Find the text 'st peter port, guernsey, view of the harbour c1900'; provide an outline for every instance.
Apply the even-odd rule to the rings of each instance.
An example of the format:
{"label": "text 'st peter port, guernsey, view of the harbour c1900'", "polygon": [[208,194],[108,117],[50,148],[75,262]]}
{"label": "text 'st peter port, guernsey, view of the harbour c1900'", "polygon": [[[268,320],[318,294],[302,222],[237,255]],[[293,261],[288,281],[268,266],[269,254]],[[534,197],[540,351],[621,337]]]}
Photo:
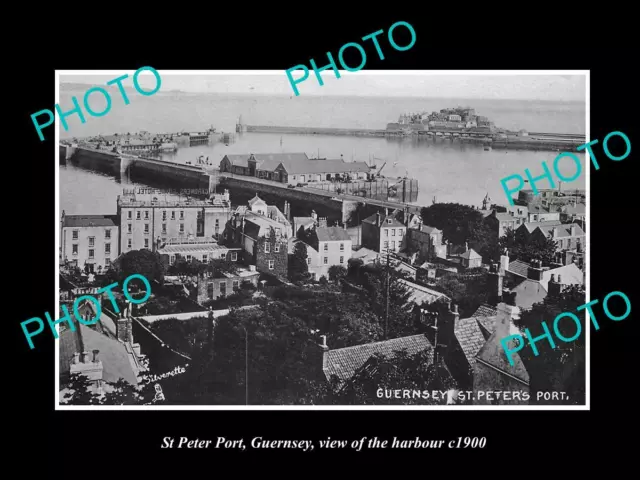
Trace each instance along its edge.
{"label": "text 'st peter port, guernsey, view of the harbour c1900'", "polygon": [[[438,111],[460,105],[470,107],[502,128],[518,131],[585,134],[585,101],[551,101],[467,98],[461,90],[459,98],[433,98],[439,93],[426,90],[423,97],[347,96],[299,96],[258,94],[248,93],[190,93],[162,90],[152,97],[140,98],[125,107],[112,109],[111,115],[83,124],[71,117],[69,132],[60,129],[60,139],[141,131],[158,132],[203,131],[213,126],[219,132],[234,132],[238,120],[250,125],[270,125],[382,129],[405,113]],[[378,168],[387,163],[382,173],[389,178],[408,176],[418,180],[419,196],[409,203],[429,206],[435,196],[438,202],[455,202],[478,206],[487,193],[493,200],[505,196],[498,179],[529,167],[533,174],[543,174],[535,166],[552,161],[559,152],[512,149],[485,150],[481,144],[463,143],[440,139],[436,141],[405,137],[379,138],[346,136],[255,133],[242,133],[231,143],[218,142],[179,149],[174,153],[163,154],[161,158],[183,163],[192,162],[201,155],[207,156],[216,167],[225,154],[304,152],[311,157],[340,158],[377,164]],[[113,197],[122,192],[122,184],[115,177],[67,165],[61,167],[60,185],[74,185],[73,189],[62,188],[60,208],[80,213],[113,211]],[[66,106],[76,91],[62,83],[59,103]],[[584,189],[585,181],[583,177],[561,188]],[[340,84],[329,82],[330,88],[339,90]],[[229,82],[228,77],[221,77],[221,84]],[[549,188],[542,180],[539,188]],[[72,82],[74,77],[66,77],[65,81]],[[407,82],[417,77],[407,76]],[[243,76],[246,84],[250,77]]]}

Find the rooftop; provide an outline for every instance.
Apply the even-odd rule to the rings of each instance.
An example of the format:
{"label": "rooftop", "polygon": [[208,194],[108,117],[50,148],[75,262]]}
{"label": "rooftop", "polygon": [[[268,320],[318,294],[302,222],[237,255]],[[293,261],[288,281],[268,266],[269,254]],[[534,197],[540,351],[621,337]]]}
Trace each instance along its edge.
{"label": "rooftop", "polygon": [[205,254],[213,252],[220,253],[226,252],[232,250],[241,250],[238,248],[231,248],[219,245],[216,241],[209,243],[184,243],[168,244],[158,250],[158,254]]}
{"label": "rooftop", "polygon": [[181,198],[169,198],[165,196],[163,200],[159,196],[135,195],[128,194],[118,196],[118,206],[126,208],[131,207],[164,208],[198,208],[205,207],[212,208],[216,207],[223,208],[230,208],[230,202],[226,201],[220,197],[209,199],[202,199],[179,197]]}
{"label": "rooftop", "polygon": [[[381,224],[380,227],[384,226],[385,227],[405,227],[405,225],[400,222],[392,215],[380,215]],[[377,214],[373,214],[362,221],[365,223],[376,225],[377,218]]]}
{"label": "rooftop", "polygon": [[408,302],[413,302],[420,306],[424,303],[431,303],[441,298],[448,300],[452,300],[444,294],[435,290],[426,287],[403,279],[399,279],[399,282],[403,283],[411,292]]}
{"label": "rooftop", "polygon": [[118,224],[117,215],[67,215],[65,214],[63,222],[63,227],[75,228],[86,227],[117,227]]}
{"label": "rooftop", "polygon": [[347,231],[343,228],[337,227],[324,227],[316,228],[315,232],[320,242],[339,241],[351,241],[351,238]]}
{"label": "rooftop", "polygon": [[479,254],[472,249],[469,249],[461,255],[460,254],[460,258],[467,259],[474,259],[483,258]]}
{"label": "rooftop", "polygon": [[331,376],[335,375],[342,381],[350,379],[354,374],[360,368],[375,354],[381,354],[387,357],[391,357],[395,356],[395,352],[404,350],[410,355],[426,350],[429,352],[429,362],[433,362],[433,347],[424,335],[415,335],[413,336],[404,337],[383,341],[332,350],[327,351],[327,366],[323,369],[327,379],[330,380]]}

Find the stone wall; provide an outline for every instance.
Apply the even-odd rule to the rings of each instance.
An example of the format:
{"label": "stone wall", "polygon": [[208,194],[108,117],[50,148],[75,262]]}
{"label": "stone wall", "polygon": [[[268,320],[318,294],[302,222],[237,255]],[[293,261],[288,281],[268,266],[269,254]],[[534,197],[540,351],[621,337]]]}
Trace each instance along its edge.
{"label": "stone wall", "polygon": [[[282,279],[286,279],[288,275],[288,243],[286,238],[275,235],[275,230],[272,228],[270,238],[261,237],[256,246],[256,268],[259,272],[268,273]],[[274,269],[269,268],[269,260],[274,260]],[[269,243],[269,253],[265,252],[265,243]],[[277,244],[279,244],[279,252],[274,251]]]}

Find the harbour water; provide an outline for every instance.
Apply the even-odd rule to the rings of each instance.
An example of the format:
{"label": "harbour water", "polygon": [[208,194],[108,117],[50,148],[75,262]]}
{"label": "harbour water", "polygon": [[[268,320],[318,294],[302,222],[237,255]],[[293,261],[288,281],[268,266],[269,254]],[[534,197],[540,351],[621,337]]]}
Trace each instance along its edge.
{"label": "harbour water", "polygon": [[[129,105],[119,105],[114,100],[112,110],[102,118],[88,117],[84,125],[76,118],[68,117],[69,131],[60,130],[60,139],[100,134],[123,133],[145,130],[155,132],[202,131],[212,126],[219,131],[234,132],[236,122],[241,115],[244,124],[277,125],[384,129],[388,122],[396,121],[400,113],[425,110],[431,111],[458,105],[468,105],[503,128],[556,133],[585,133],[585,105],[581,103],[540,102],[513,100],[485,100],[358,97],[305,97],[211,94],[159,94],[149,97],[133,96]],[[176,154],[165,154],[162,158],[184,163],[204,154],[216,166],[225,154],[304,152],[311,157],[339,158],[341,154],[346,161],[374,161],[379,167],[387,161],[382,174],[392,178],[407,175],[418,180],[420,189],[417,204],[430,205],[434,196],[438,202],[456,202],[478,206],[487,192],[495,203],[507,202],[499,179],[517,173],[523,175],[527,167],[535,177],[543,173],[541,162],[546,161],[551,168],[557,152],[502,150],[485,151],[482,146],[441,140],[420,140],[413,138],[383,138],[245,133],[236,135],[236,141],[228,145],[221,143],[179,149]],[[66,165],[60,167],[61,194],[60,207],[69,214],[116,213],[115,196],[122,191],[123,185],[116,178]],[[583,173],[576,181],[562,184],[562,189],[585,188],[585,163],[583,154],[578,154],[582,161]],[[575,172],[575,165],[567,158],[560,163],[560,172],[569,177]],[[60,92],[60,106],[71,105],[70,97],[84,92]],[[547,181],[540,181],[540,188],[548,188]]]}

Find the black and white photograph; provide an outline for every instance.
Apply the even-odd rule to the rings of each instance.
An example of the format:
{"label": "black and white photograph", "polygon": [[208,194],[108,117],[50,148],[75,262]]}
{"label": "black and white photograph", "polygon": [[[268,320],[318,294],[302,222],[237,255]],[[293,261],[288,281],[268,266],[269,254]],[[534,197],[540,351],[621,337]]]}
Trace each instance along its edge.
{"label": "black and white photograph", "polygon": [[[89,107],[101,117],[70,113],[56,122],[56,206],[59,313],[64,306],[85,322],[61,323],[56,347],[56,409],[293,410],[297,409],[588,410],[589,328],[570,342],[577,328],[569,319],[545,337],[541,324],[587,303],[589,284],[589,161],[582,146],[589,141],[589,71],[397,70],[322,71],[323,86],[311,75],[294,90],[284,71],[143,71],[133,85],[133,71],[56,71],[56,104],[69,113],[90,88],[101,87],[110,95],[91,94]],[[128,72],[121,84],[107,83]]]}

